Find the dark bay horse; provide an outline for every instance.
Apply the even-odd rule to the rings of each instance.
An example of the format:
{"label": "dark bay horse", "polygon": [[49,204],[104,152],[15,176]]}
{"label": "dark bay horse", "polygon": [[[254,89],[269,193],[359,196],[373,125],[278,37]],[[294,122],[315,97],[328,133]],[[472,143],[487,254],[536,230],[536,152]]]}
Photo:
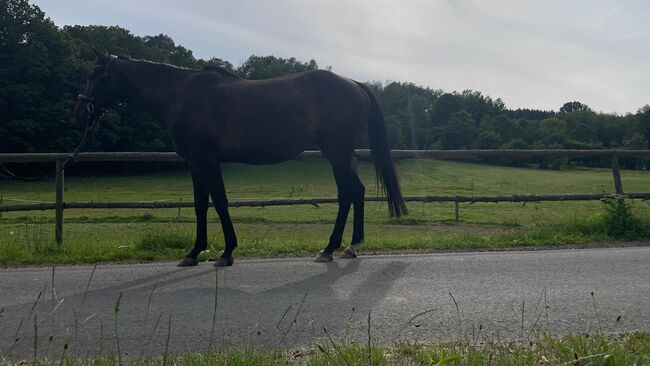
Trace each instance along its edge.
{"label": "dark bay horse", "polygon": [[334,251],[341,246],[344,228],[351,206],[354,213],[352,243],[340,256],[353,259],[364,238],[364,188],[352,164],[354,146],[366,126],[377,177],[387,198],[389,215],[399,217],[407,213],[391,157],[382,113],[375,96],[367,86],[324,70],[315,70],[264,80],[247,80],[221,69],[192,70],[169,65],[109,55],[95,50],[98,60],[88,76],[85,94],[79,95],[74,115],[78,123],[94,122],[107,109],[121,101],[138,104],[165,128],[171,137],[177,154],[189,162],[193,185],[196,220],[196,240],[193,248],[178,265],[183,266],[198,265],[197,256],[207,248],[207,213],[210,196],[221,221],[225,242],[225,249],[216,265],[231,266],[237,239],[229,213],[227,199],[220,166],[221,162],[238,162],[250,164],[271,164],[287,160],[316,144],[331,164],[338,191],[338,212],[329,243],[316,257],[317,262],[332,262]]}

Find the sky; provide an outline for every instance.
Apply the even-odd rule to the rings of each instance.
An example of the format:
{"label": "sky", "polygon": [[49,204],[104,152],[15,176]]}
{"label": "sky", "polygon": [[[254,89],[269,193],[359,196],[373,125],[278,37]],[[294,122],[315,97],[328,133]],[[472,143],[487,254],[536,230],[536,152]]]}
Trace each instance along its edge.
{"label": "sky", "polygon": [[650,1],[562,0],[408,0],[396,1],[374,0],[127,0],[32,0],[58,25],[119,25],[139,36],[165,34],[192,51],[197,58],[221,57],[237,66],[252,54],[295,57],[304,61],[314,58],[321,67],[332,66],[334,72],[361,81],[403,81],[446,91],[476,90],[495,98],[501,98],[508,108],[529,108],[557,110],[566,102],[577,100],[597,111],[622,114],[633,113],[650,102]]}

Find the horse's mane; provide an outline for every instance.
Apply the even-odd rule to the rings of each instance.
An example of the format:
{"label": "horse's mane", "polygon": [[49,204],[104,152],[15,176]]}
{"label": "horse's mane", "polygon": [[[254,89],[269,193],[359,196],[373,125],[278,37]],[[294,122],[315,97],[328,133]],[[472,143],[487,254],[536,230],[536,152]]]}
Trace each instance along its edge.
{"label": "horse's mane", "polygon": [[[239,79],[239,76],[231,72],[220,67],[211,65],[208,65],[203,67],[200,71],[207,72],[213,72],[217,73],[226,78]],[[125,60],[136,61],[154,65],[169,67],[178,69],[193,70],[183,67],[181,67],[165,63],[156,62],[147,60],[133,60],[130,56],[126,55],[118,55],[117,58]]]}

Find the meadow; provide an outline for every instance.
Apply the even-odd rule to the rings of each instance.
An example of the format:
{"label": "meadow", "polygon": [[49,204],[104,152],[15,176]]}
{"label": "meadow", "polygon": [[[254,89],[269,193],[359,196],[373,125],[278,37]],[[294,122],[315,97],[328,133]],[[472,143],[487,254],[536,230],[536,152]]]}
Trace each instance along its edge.
{"label": "meadow", "polygon": [[[632,213],[644,229],[618,239],[610,238],[605,229],[603,203],[597,202],[460,203],[460,224],[455,223],[453,203],[409,203],[410,215],[399,220],[389,219],[385,203],[366,203],[366,238],[362,254],[402,251],[475,250],[551,246],[609,245],[627,242],[642,243],[650,238],[647,228],[650,224],[650,201],[631,202]],[[4,212],[0,221],[0,265],[130,261],[176,260],[192,247],[194,232],[194,213],[192,208],[170,209],[123,209],[65,210],[64,245],[54,244],[54,211]],[[520,194],[598,193],[613,191],[612,170],[574,167],[557,170],[508,167],[435,160],[401,160],[397,164],[404,195],[466,195],[470,196]],[[335,204],[318,205],[232,208],[231,213],[239,239],[236,257],[301,256],[314,254],[325,245],[331,231],[337,208]],[[336,197],[336,189],[329,165],[324,160],[316,159],[268,166],[224,165],[224,175],[230,199],[254,199]],[[68,201],[192,201],[191,178],[186,170],[166,171],[144,175],[122,176],[66,176],[64,198]],[[54,201],[54,181],[25,182],[1,180],[0,193],[5,204]],[[644,192],[650,189],[650,172],[623,170],[622,176],[625,192]],[[203,254],[203,259],[213,258],[223,245],[221,230],[215,212],[211,210],[209,216],[210,252]],[[372,163],[360,161],[359,172],[369,197],[378,195]],[[351,216],[344,241],[349,241]]]}

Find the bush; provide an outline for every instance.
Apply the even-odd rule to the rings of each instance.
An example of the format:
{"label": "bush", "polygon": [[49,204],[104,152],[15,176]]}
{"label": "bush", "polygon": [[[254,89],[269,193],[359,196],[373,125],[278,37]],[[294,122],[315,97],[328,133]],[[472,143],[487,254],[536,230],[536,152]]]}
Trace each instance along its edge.
{"label": "bush", "polygon": [[644,234],[644,228],[641,222],[633,216],[631,201],[627,201],[623,195],[606,195],[601,201],[604,205],[605,212],[604,221],[606,232],[609,237],[620,239],[636,239]]}

